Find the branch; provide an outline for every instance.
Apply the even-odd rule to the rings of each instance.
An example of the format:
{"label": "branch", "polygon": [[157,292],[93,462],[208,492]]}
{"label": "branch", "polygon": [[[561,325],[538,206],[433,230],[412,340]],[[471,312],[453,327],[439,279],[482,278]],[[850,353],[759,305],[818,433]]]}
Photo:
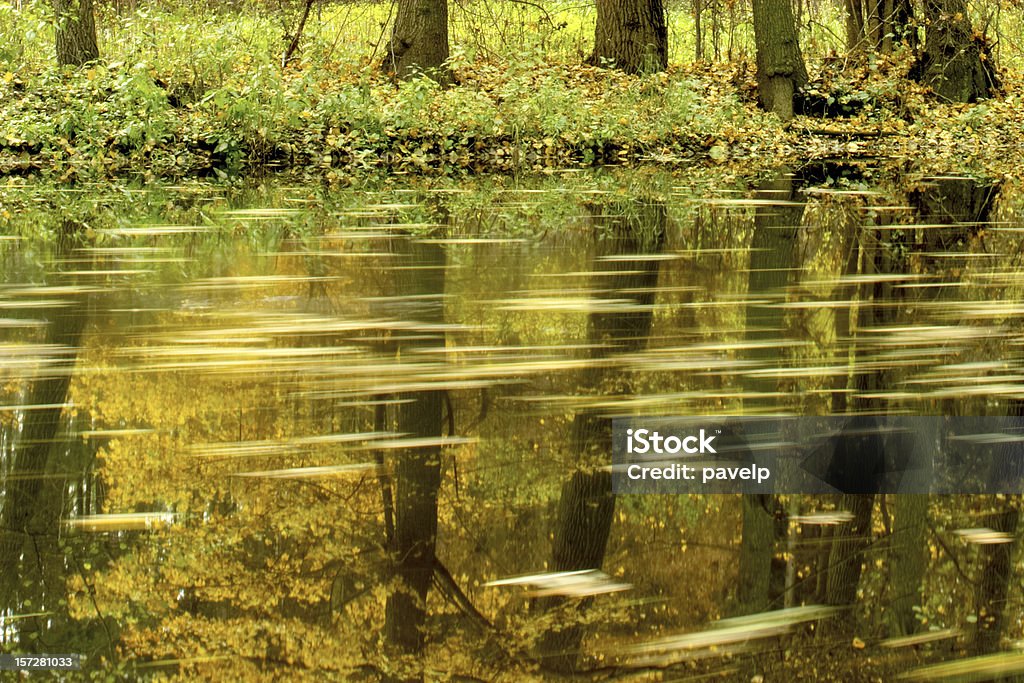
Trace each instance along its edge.
{"label": "branch", "polygon": [[943,550],[950,558],[956,570],[964,580],[973,585],[977,585],[979,581],[969,576],[961,566],[958,561],[956,556],[952,550],[941,536],[933,524],[929,521],[927,524],[934,537]]}
{"label": "branch", "polygon": [[291,41],[286,50],[282,58],[281,67],[282,69],[286,67],[290,59],[297,48],[313,4],[316,0],[306,0],[303,12],[298,26]]}
{"label": "branch", "polygon": [[554,23],[552,17],[544,7],[528,0],[508,0],[515,4],[519,4],[535,8],[536,9],[543,13],[545,19],[552,28],[558,28]]}
{"label": "branch", "polygon": [[475,625],[482,630],[489,631],[494,629],[493,624],[475,607],[470,599],[465,594],[440,559],[434,558],[434,577],[440,590],[464,613],[468,616]]}

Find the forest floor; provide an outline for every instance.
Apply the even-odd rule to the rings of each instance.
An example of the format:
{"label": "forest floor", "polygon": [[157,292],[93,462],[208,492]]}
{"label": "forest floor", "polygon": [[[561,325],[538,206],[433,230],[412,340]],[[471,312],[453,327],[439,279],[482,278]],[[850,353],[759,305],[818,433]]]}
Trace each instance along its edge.
{"label": "forest floor", "polygon": [[172,180],[190,177],[233,178],[278,171],[342,182],[354,175],[384,171],[440,174],[529,171],[611,165],[657,165],[669,168],[730,167],[742,176],[781,165],[827,159],[869,159],[917,173],[960,173],[992,178],[1012,178],[1024,173],[1024,91],[1019,78],[1005,76],[1006,89],[993,99],[969,105],[947,104],[905,78],[906,63],[825,64],[805,94],[803,114],[786,124],[759,111],[750,64],[674,67],[667,72],[638,78],[607,69],[548,62],[502,65],[477,60],[454,63],[457,85],[444,90],[426,78],[395,85],[367,63],[360,68],[327,63],[318,65],[240,64],[212,84],[193,73],[163,71],[147,63],[99,63],[75,71],[44,69],[34,73],[0,73],[0,176],[37,176],[60,182],[111,179]]}

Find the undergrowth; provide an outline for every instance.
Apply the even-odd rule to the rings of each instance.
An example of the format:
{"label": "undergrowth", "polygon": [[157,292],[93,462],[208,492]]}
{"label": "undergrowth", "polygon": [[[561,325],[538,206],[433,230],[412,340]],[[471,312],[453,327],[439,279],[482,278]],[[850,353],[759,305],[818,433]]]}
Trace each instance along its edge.
{"label": "undergrowth", "polygon": [[513,60],[500,60],[456,48],[450,63],[459,85],[446,89],[425,78],[396,84],[381,74],[371,53],[360,56],[338,49],[320,30],[311,34],[301,58],[282,69],[270,20],[258,14],[157,17],[158,9],[140,9],[121,27],[125,38],[100,61],[77,70],[58,69],[49,59],[27,59],[48,41],[46,14],[16,13],[8,6],[3,11],[5,32],[34,41],[36,50],[12,40],[0,66],[0,145],[7,153],[7,171],[44,169],[58,177],[99,177],[134,172],[170,177],[201,173],[231,174],[274,166],[358,169],[398,164],[435,168],[528,163],[547,166],[611,162],[650,149],[683,153],[722,128],[750,118],[735,95],[719,99],[712,108],[702,105],[701,87],[689,79],[662,74],[639,79],[608,70],[549,60],[535,48]]}
{"label": "undergrowth", "polygon": [[[681,65],[686,41],[674,40],[674,65],[665,73],[639,77],[582,65],[593,24],[589,11],[551,3],[543,14],[524,5],[460,5],[453,9],[451,67],[457,84],[445,89],[426,78],[395,84],[380,71],[377,48],[387,36],[387,5],[321,3],[306,30],[298,56],[283,69],[280,56],[295,15],[287,6],[150,4],[131,7],[98,6],[101,60],[76,70],[55,67],[49,3],[27,0],[19,8],[0,2],[0,175],[42,175],[61,181],[126,176],[176,178],[191,176],[235,177],[280,168],[338,178],[363,170],[384,169],[436,172],[529,169],[644,162],[673,164],[751,162],[773,165],[790,159],[843,154],[912,154],[923,145],[939,150],[958,144],[985,151],[999,164],[1019,153],[1018,94],[1012,86],[1004,99],[972,109],[933,106],[922,89],[906,86],[904,58],[836,70],[836,59],[809,60],[818,77],[809,89],[817,108],[835,110],[853,130],[838,134],[800,116],[790,128],[758,110],[745,34],[736,37],[735,59],[730,63]],[[685,35],[686,11],[670,12],[674,34]],[[960,155],[964,164],[991,165],[980,154]],[[863,140],[863,127],[872,126],[877,136]],[[815,51],[828,47],[806,36]],[[519,23],[505,21],[515,12]]]}

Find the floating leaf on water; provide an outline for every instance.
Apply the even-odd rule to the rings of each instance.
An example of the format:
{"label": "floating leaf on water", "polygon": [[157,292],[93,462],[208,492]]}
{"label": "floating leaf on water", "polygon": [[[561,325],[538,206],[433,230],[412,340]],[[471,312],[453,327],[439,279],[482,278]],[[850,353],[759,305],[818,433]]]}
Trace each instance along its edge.
{"label": "floating leaf on water", "polygon": [[141,435],[155,433],[156,429],[146,428],[124,428],[122,429],[104,429],[86,430],[79,433],[82,438],[107,438]]}
{"label": "floating leaf on water", "polygon": [[545,573],[514,577],[492,581],[484,585],[488,587],[495,587],[519,585],[533,587],[529,594],[532,598],[558,595],[568,597],[584,597],[625,591],[632,588],[631,584],[616,582],[601,570],[590,569],[574,571]]}
{"label": "floating leaf on water", "polygon": [[274,479],[305,479],[342,477],[380,473],[382,469],[376,462],[329,466],[318,466],[259,471],[233,473],[229,476],[237,477]]}
{"label": "floating leaf on water", "polygon": [[880,642],[879,646],[893,649],[908,646],[912,646],[959,637],[961,633],[958,629],[942,629],[934,631],[906,636],[890,638]]}
{"label": "floating leaf on water", "polygon": [[667,636],[650,641],[628,646],[619,652],[626,654],[643,654],[647,653],[712,648],[745,643],[753,640],[777,636],[790,632],[797,626],[804,623],[828,618],[835,614],[836,608],[814,605],[780,610],[722,620],[715,623],[707,630]]}
{"label": "floating leaf on water", "polygon": [[89,515],[71,518],[64,521],[65,526],[89,532],[99,532],[137,530],[149,529],[173,523],[177,515],[173,513],[166,512],[154,513],[125,513]]}
{"label": "floating leaf on water", "polygon": [[979,683],[1012,676],[1024,672],[1024,654],[1016,653],[1001,653],[997,654],[966,658],[917,668],[898,675],[900,680],[921,681],[938,681],[947,680],[959,683]]}
{"label": "floating leaf on water", "polygon": [[451,436],[447,437],[430,437],[375,440],[351,450],[393,450],[414,449],[436,447],[446,447],[476,443],[480,440],[476,437],[464,437]]}
{"label": "floating leaf on water", "polygon": [[791,521],[807,525],[813,525],[832,526],[847,523],[854,519],[854,514],[847,511],[838,511],[834,512],[829,512],[813,513],[805,515],[795,515],[788,517]]}
{"label": "floating leaf on water", "polygon": [[955,530],[954,533],[963,538],[966,542],[975,544],[984,545],[1010,543],[1014,540],[1012,535],[1005,532],[1001,532],[988,528],[969,528]]}
{"label": "floating leaf on water", "polygon": [[969,443],[984,444],[1018,443],[1024,441],[1024,435],[1020,434],[990,433],[986,434],[977,434],[953,435],[947,438],[951,441],[964,441]]}
{"label": "floating leaf on water", "polygon": [[52,615],[52,612],[34,612],[30,613],[7,615],[0,615],[0,627],[6,622],[10,622],[32,618]]}

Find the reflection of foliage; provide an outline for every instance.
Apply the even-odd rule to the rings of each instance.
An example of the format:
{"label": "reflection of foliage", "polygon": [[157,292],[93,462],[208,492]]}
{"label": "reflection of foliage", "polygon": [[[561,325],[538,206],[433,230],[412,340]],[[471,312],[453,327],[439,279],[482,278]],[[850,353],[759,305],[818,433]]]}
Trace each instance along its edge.
{"label": "reflection of foliage", "polygon": [[[548,627],[579,624],[571,609],[540,616],[521,593],[482,587],[489,579],[544,570],[550,554],[549,520],[572,451],[567,444],[579,404],[615,392],[622,410],[701,414],[737,411],[743,379],[744,299],[756,207],[729,204],[739,195],[707,191],[707,176],[691,181],[707,202],[696,204],[671,191],[679,179],[608,172],[573,177],[574,189],[554,194],[564,179],[468,180],[453,194],[442,180],[421,181],[412,194],[383,181],[348,191],[215,189],[199,186],[86,200],[36,187],[0,189],[0,225],[24,244],[0,243],[11,280],[38,281],[50,257],[52,215],[98,203],[90,222],[103,271],[98,301],[72,391],[79,418],[98,430],[145,430],[100,437],[98,471],[106,490],[104,512],[163,511],[177,513],[173,524],[150,531],[68,536],[73,556],[91,559],[66,579],[71,614],[84,622],[100,612],[120,625],[119,650],[133,677],[160,672],[188,678],[348,680],[414,673],[424,667],[495,680],[543,680],[526,655]],[[479,443],[444,450],[439,507],[439,554],[466,595],[497,629],[482,634],[439,589],[429,593],[427,647],[421,659],[382,656],[383,609],[390,585],[379,486],[375,476],[301,481],[235,477],[238,472],[362,462],[368,453],[335,444],[299,443],[301,437],[372,430],[373,411],[344,393],[366,385],[346,371],[364,364],[393,365],[381,351],[380,303],[389,276],[381,230],[406,230],[431,239],[428,226],[448,222],[445,320],[467,325],[451,332],[443,350],[451,377],[506,370],[522,360],[551,363],[535,374],[508,372],[516,384],[450,390],[457,435],[480,436]],[[974,333],[943,355],[902,328],[941,326],[951,338],[967,326],[948,317],[959,301],[987,301],[995,276],[1008,300],[1019,298],[1015,233],[988,229],[968,232],[942,259],[914,220],[891,209],[909,204],[881,181],[885,196],[835,194],[825,182],[809,198],[795,250],[801,278],[785,291],[784,303],[844,301],[853,296],[842,281],[851,226],[893,227],[881,248],[912,275],[945,277],[951,288],[910,288],[884,341],[920,352],[914,363],[894,364],[888,379],[907,406],[938,412],[965,381],[1002,383],[1014,364],[1015,313],[993,305],[969,325]],[[618,499],[603,569],[635,587],[629,595],[599,597],[583,618],[594,631],[582,645],[589,654],[609,651],[639,637],[692,628],[724,613],[736,570],[739,506],[734,497],[631,496]],[[666,203],[668,226],[648,344],[613,359],[616,376],[582,395],[578,368],[557,365],[583,357],[594,286],[594,227],[583,214],[585,203],[626,212],[638,185]],[[974,581],[989,557],[953,533],[1007,507],[1007,500],[934,499],[928,509],[927,572],[917,615],[921,627],[961,628],[976,618]],[[795,411],[826,413],[834,378],[820,369],[849,361],[849,332],[841,332],[842,307],[789,306],[778,334],[799,342],[778,355],[792,370],[781,382]],[[889,631],[884,608],[892,603],[893,504],[877,503],[856,610],[857,637],[884,677],[909,660],[932,658],[939,647],[926,646],[902,660],[874,647]],[[792,550],[797,602],[812,599],[820,534],[802,528]],[[788,673],[818,667],[822,644],[798,635],[783,667]],[[1015,192],[1005,190],[994,201],[991,218],[1011,221],[1020,209]],[[856,644],[835,655],[840,673],[867,668]],[[780,501],[786,509],[831,510],[833,502],[796,496]],[[128,229],[171,224],[200,226],[195,232],[130,235]],[[958,402],[960,411],[1004,411],[1000,398]],[[321,322],[342,319],[361,323],[341,333],[327,333]],[[319,354],[307,365],[274,353],[302,349]],[[253,206],[302,209],[298,212],[228,213]],[[629,405],[625,382],[654,407]],[[15,399],[24,379],[5,380],[5,398]],[[962,364],[1005,357],[1007,368]],[[415,354],[405,353],[403,372],[417,372]],[[23,344],[35,338],[21,330],[4,338]],[[473,237],[521,239],[505,243],[467,241]],[[985,249],[996,257],[966,258]],[[1010,614],[1021,597],[1009,594]]]}

